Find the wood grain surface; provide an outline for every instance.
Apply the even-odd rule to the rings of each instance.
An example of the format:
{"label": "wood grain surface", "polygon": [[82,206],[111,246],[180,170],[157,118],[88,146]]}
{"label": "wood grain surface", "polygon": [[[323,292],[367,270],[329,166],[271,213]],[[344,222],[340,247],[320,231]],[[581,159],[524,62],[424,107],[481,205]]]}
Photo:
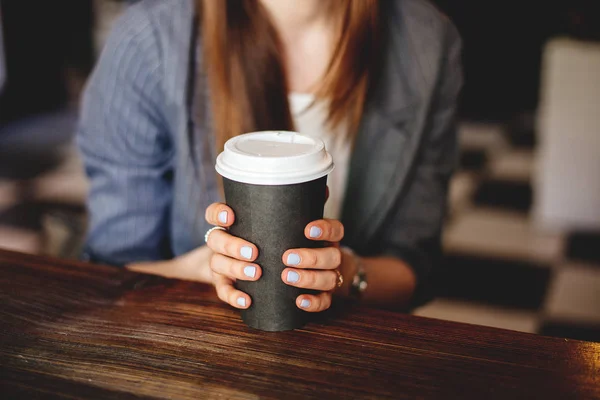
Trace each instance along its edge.
{"label": "wood grain surface", "polygon": [[600,399],[600,344],[540,336],[424,318],[359,307],[348,307],[323,315],[321,320],[297,331],[273,333],[255,331],[242,324],[237,311],[219,302],[210,287],[187,282],[167,280],[134,274],[117,269],[0,251],[0,391],[4,398],[168,398],[211,399],[391,398],[425,399],[429,398],[518,399]]}

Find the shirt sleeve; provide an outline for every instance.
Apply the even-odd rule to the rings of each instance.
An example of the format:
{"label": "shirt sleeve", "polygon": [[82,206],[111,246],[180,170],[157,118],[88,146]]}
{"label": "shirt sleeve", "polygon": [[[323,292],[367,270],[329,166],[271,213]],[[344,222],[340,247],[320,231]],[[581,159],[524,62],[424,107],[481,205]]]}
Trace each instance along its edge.
{"label": "shirt sleeve", "polygon": [[133,6],[116,22],[85,91],[77,138],[90,184],[88,203],[90,225],[83,257],[93,261],[116,265],[122,265],[135,261],[147,261],[171,258],[169,238],[169,222],[171,198],[173,146],[164,115],[161,54],[150,19],[143,10]]}
{"label": "shirt sleeve", "polygon": [[423,147],[419,157],[414,176],[396,211],[389,229],[383,236],[384,240],[383,246],[385,253],[403,260],[413,269],[417,278],[417,286],[410,308],[421,305],[430,300],[434,295],[432,283],[436,268],[440,265],[442,256],[441,241],[442,226],[446,211],[449,181],[456,164],[458,153],[456,115],[458,97],[463,81],[461,58],[462,43],[456,28],[448,21],[445,61],[436,91],[428,120],[429,127]]}

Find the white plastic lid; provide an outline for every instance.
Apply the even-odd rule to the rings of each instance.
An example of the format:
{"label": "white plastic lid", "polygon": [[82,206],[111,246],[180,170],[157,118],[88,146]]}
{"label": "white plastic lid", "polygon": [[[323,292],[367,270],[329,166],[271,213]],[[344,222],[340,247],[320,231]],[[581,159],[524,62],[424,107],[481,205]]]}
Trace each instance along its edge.
{"label": "white plastic lid", "polygon": [[317,179],[329,174],[334,168],[332,157],[326,150],[324,144],[321,140],[301,135],[295,132],[283,131],[265,131],[239,135],[227,141],[223,152],[217,157],[216,171],[225,178],[238,182],[261,185],[281,185],[301,183]]}

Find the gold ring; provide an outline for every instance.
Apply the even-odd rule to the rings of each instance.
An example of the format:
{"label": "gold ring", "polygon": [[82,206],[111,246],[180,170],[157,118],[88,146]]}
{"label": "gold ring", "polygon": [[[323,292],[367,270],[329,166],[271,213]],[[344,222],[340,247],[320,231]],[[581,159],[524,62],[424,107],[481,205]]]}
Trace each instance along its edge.
{"label": "gold ring", "polygon": [[339,288],[343,285],[344,280],[342,275],[338,268],[334,270],[336,272],[337,276],[337,281],[336,285],[338,289]]}

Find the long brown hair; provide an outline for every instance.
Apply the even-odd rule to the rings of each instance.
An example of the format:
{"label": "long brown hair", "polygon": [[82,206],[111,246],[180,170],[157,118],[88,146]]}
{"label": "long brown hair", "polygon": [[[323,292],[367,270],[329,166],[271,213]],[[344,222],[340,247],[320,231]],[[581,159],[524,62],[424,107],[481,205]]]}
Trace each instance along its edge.
{"label": "long brown hair", "polygon": [[[285,67],[282,61],[282,45],[275,29],[259,0],[198,0],[205,68],[210,88],[213,123],[219,151],[230,137],[249,131],[280,129],[293,130],[293,122],[289,107]],[[368,88],[380,43],[379,0],[322,0],[331,2],[333,15],[337,17],[338,38],[328,69],[317,90],[316,97],[327,99],[329,106],[328,123],[335,127],[344,121],[348,122],[352,137],[357,130],[365,104]]]}

